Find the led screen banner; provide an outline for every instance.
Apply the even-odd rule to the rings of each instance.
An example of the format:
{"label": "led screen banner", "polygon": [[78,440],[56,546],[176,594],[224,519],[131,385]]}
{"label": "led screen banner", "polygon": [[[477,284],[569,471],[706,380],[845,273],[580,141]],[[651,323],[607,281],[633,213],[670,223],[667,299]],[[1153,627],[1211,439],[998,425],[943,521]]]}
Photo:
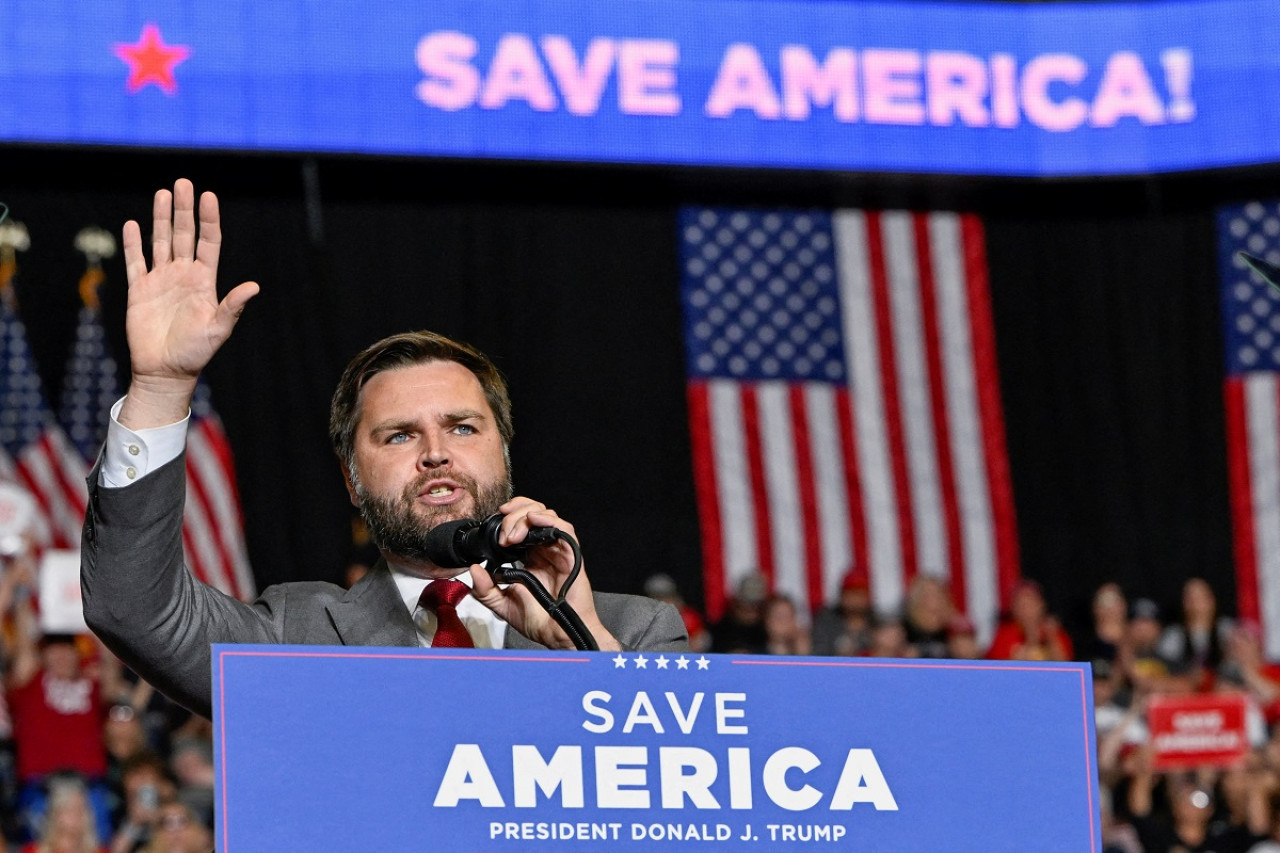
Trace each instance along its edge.
{"label": "led screen banner", "polygon": [[931,850],[982,853],[998,850],[1076,853],[1101,850],[1090,671],[1087,663],[1029,663],[626,653],[551,653],[416,649],[216,645],[213,665],[218,850],[434,851],[477,853],[530,850],[665,853],[672,851]]}
{"label": "led screen banner", "polygon": [[104,3],[88,0],[8,0],[0,6],[0,142],[141,146],[974,175],[1063,176],[1167,172],[1280,161],[1280,4],[1270,0],[1194,0],[1190,2],[1022,4],[1018,3],[842,2],[838,0],[445,0],[411,4],[373,0],[247,0]]}

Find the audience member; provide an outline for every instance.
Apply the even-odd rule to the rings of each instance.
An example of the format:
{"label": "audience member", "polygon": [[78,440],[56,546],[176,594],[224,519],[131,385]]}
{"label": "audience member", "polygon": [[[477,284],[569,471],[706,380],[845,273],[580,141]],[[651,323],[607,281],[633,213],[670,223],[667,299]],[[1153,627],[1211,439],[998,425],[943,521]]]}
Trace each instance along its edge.
{"label": "audience member", "polygon": [[[83,777],[97,818],[99,835],[110,832],[109,797],[106,785],[107,761],[103,737],[104,708],[102,683],[90,675],[74,634],[38,633],[34,609],[29,599],[17,606],[13,658],[6,682],[13,720],[19,790],[17,807],[21,833],[31,840],[48,803],[47,779],[54,773],[73,772]],[[99,678],[108,680],[113,670],[104,659],[97,664]],[[101,658],[115,660],[102,649]]]}
{"label": "audience member", "polygon": [[956,611],[948,588],[944,581],[934,576],[919,574],[914,577],[908,586],[903,614],[903,625],[908,643],[914,651],[914,656],[924,658],[947,658],[947,638],[949,625]]}
{"label": "audience member", "polygon": [[1074,643],[1077,659],[1090,662],[1105,661],[1115,664],[1122,653],[1128,634],[1128,604],[1119,583],[1107,582],[1099,586],[1095,591],[1091,601],[1091,616],[1088,629]]}
{"label": "audience member", "polygon": [[97,825],[87,788],[77,776],[68,774],[51,780],[48,793],[48,807],[41,820],[37,837],[22,848],[20,853],[106,853],[100,843]]}
{"label": "audience member", "polygon": [[1131,606],[1125,642],[1120,651],[1119,661],[1127,681],[1134,689],[1153,690],[1170,674],[1168,666],[1158,653],[1158,644],[1163,628],[1159,606],[1150,598],[1138,598]]}
{"label": "audience member", "polygon": [[1280,853],[1280,795],[1273,794],[1270,804],[1270,816],[1271,822],[1268,835],[1262,840],[1248,849],[1248,853]]}
{"label": "audience member", "polygon": [[151,839],[140,853],[209,853],[213,844],[213,836],[208,826],[192,808],[180,798],[165,802],[160,806]]}
{"label": "audience member", "polygon": [[821,608],[815,616],[812,631],[813,653],[819,655],[831,655],[854,656],[863,654],[870,645],[872,614],[870,590],[865,576],[859,570],[850,570],[843,577],[838,598],[834,604]]}
{"label": "audience member", "polygon": [[1216,779],[1216,797],[1219,807],[1214,817],[1210,834],[1217,838],[1227,839],[1221,846],[1235,845],[1235,849],[1246,850],[1264,839],[1270,828],[1270,800],[1274,789],[1259,750],[1249,751],[1243,761],[1221,770]]}
{"label": "audience member", "polygon": [[161,802],[172,800],[176,795],[176,788],[168,772],[163,758],[150,751],[133,757],[122,767],[123,811],[116,818],[116,831],[110,842],[110,853],[135,853],[149,843],[155,830]]}
{"label": "audience member", "polygon": [[768,654],[805,656],[812,654],[811,638],[807,627],[801,623],[794,601],[789,596],[775,593],[767,598],[763,606],[763,614],[762,619],[766,635],[766,650]]}
{"label": "audience member", "polygon": [[712,640],[711,651],[719,653],[766,653],[767,638],[763,622],[763,605],[768,593],[767,582],[764,576],[758,572],[752,572],[740,580],[732,597],[726,614],[711,627]]}
{"label": "audience member", "polygon": [[1103,783],[1099,788],[1102,844],[1102,853],[1144,853],[1140,841],[1134,828],[1128,821],[1118,816],[1115,812],[1111,789]]}
{"label": "audience member", "polygon": [[1158,652],[1173,671],[1190,672],[1198,681],[1201,689],[1208,689],[1221,662],[1232,620],[1218,614],[1216,594],[1203,578],[1192,577],[1183,584],[1178,619],[1165,627],[1159,641]]}
{"label": "audience member", "polygon": [[1008,615],[1003,619],[987,652],[987,659],[1050,661],[1065,661],[1073,659],[1073,647],[1069,637],[1056,618],[1049,612],[1040,585],[1032,580],[1023,580],[1014,589],[1011,596]]}
{"label": "audience member", "polygon": [[886,614],[875,618],[873,622],[869,644],[863,656],[883,658],[912,658],[917,656],[916,651],[907,641],[906,631],[899,617]]}
{"label": "audience member", "polygon": [[976,660],[984,657],[975,626],[971,620],[962,614],[956,614],[950,621],[947,631],[946,657],[956,659]]}
{"label": "audience member", "polygon": [[1131,747],[1146,742],[1148,735],[1144,719],[1138,711],[1145,710],[1140,698],[1126,701],[1123,692],[1123,674],[1109,662],[1103,660],[1092,663],[1095,722],[1095,730],[1100,752],[1104,741],[1111,737],[1115,729],[1120,729],[1118,748]]}
{"label": "audience member", "polygon": [[214,818],[215,788],[215,771],[212,742],[206,738],[189,736],[175,740],[169,760],[171,773],[176,783],[178,799],[190,807],[201,823],[212,826]]}
{"label": "audience member", "polygon": [[1280,666],[1269,662],[1265,658],[1261,630],[1257,623],[1252,621],[1242,621],[1234,623],[1229,630],[1223,653],[1223,659],[1218,668],[1218,682],[1238,686],[1248,694],[1263,716],[1265,724],[1269,727],[1280,721]]}

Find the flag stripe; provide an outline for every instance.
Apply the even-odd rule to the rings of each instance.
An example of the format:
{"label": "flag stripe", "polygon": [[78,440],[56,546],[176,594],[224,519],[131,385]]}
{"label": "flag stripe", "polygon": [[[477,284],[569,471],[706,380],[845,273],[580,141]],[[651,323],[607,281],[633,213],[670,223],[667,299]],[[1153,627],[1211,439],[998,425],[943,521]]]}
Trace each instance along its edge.
{"label": "flag stripe", "polygon": [[986,475],[985,491],[994,523],[987,529],[996,541],[995,569],[999,584],[989,612],[994,614],[1021,576],[1014,498],[1006,448],[1003,409],[1000,399],[995,338],[984,237],[981,221],[974,215],[966,214],[961,217],[963,253],[961,257],[966,279],[969,313],[969,330],[973,340],[969,350],[973,358],[976,376],[976,399],[981,416],[980,423],[983,439],[981,447]]}
{"label": "flag stripe", "polygon": [[770,589],[788,590],[799,596],[806,587],[803,540],[804,526],[800,511],[800,489],[798,481],[794,439],[792,435],[793,413],[787,385],[781,382],[767,381],[755,385],[755,397],[757,404],[760,445],[763,453],[761,469],[764,476],[762,490],[756,493],[765,497],[756,504],[767,508],[761,523],[767,525],[773,550],[767,575],[771,580]]}
{"label": "flag stripe", "polygon": [[217,484],[221,481],[222,473],[207,471],[217,463],[202,424],[191,425],[188,438],[187,469],[187,498],[184,515],[185,523],[193,528],[193,541],[199,560],[200,571],[197,575],[202,580],[233,595],[238,595],[236,580],[231,568],[235,560],[222,534],[236,534],[238,526],[237,519],[228,517],[219,505],[225,500]]}
{"label": "flag stripe", "polygon": [[795,463],[794,468],[798,490],[798,508],[801,519],[801,537],[803,552],[798,567],[804,575],[797,587],[805,589],[807,601],[822,601],[824,597],[823,581],[824,565],[816,482],[813,459],[814,454],[811,442],[814,437],[809,425],[808,404],[806,391],[798,385],[784,385],[791,414],[791,433]]}
{"label": "flag stripe", "polygon": [[879,345],[880,385],[885,408],[886,430],[889,446],[889,457],[895,501],[894,513],[897,519],[902,560],[901,576],[895,580],[901,588],[908,584],[918,571],[916,545],[914,505],[909,468],[911,460],[903,425],[904,416],[899,381],[903,374],[899,369],[896,346],[891,286],[888,280],[888,255],[881,214],[870,214],[867,219],[868,229],[867,238],[871,262],[876,338]]}
{"label": "flag stripe", "polygon": [[43,432],[37,442],[19,454],[19,464],[29,477],[49,518],[53,532],[53,546],[59,548],[73,548],[78,547],[87,499],[87,487],[84,480],[85,472],[61,429],[49,428]]}
{"label": "flag stripe", "polygon": [[[847,570],[855,570],[865,576],[869,570],[868,535],[862,484],[854,442],[854,402],[847,388],[839,388],[834,392],[836,411],[839,424],[840,446],[843,462],[843,471],[848,498],[845,502],[848,508],[848,522],[852,544],[852,565],[841,565],[840,569],[842,573]],[[829,596],[836,594],[835,583],[831,583],[832,589],[828,591]],[[843,579],[841,574],[831,579],[837,582]]]}
{"label": "flag stripe", "polygon": [[720,486],[721,516],[724,526],[722,541],[725,555],[725,593],[733,589],[745,574],[759,566],[754,526],[755,512],[745,436],[746,430],[741,396],[736,384],[716,380],[710,384],[717,481]]}
{"label": "flag stripe", "polygon": [[[749,495],[754,497],[752,504],[753,531],[756,547],[757,568],[764,575],[771,588],[775,577],[773,534],[769,519],[770,493],[766,479],[764,449],[762,445],[759,401],[755,384],[748,384],[741,387],[741,406],[749,484]],[[749,572],[751,567],[743,566],[744,573]]]}
{"label": "flag stripe", "polygon": [[189,471],[199,478],[207,499],[207,504],[220,545],[230,592],[237,597],[248,598],[254,587],[245,544],[244,527],[230,446],[223,433],[220,422],[212,415],[200,419],[195,429],[197,436],[197,453],[188,456]]}
{"label": "flag stripe", "polygon": [[921,319],[923,324],[929,399],[934,425],[934,453],[929,456],[936,461],[938,488],[947,554],[934,568],[934,573],[947,581],[957,606],[966,609],[966,594],[962,580],[967,577],[966,555],[963,549],[953,453],[945,383],[947,378],[943,365],[941,341],[952,322],[945,322],[938,309],[940,283],[935,273],[934,251],[940,248],[930,229],[941,228],[941,219],[917,213],[913,215],[921,295]]}
{"label": "flag stripe", "polygon": [[718,619],[724,611],[726,591],[725,556],[723,546],[724,534],[718,497],[721,491],[716,474],[716,447],[711,438],[712,429],[708,382],[691,382],[687,392],[690,420],[694,480],[700,527],[702,534],[703,576],[705,588],[704,609],[711,618]]}
{"label": "flag stripe", "polygon": [[842,443],[839,407],[842,402],[833,386],[815,384],[793,391],[804,408],[803,422],[810,452],[809,473],[801,479],[812,481],[809,489],[813,495],[812,516],[806,516],[806,536],[811,545],[808,567],[808,601],[826,601],[836,592],[838,578],[853,565],[854,553],[851,538],[854,528],[850,521],[850,497],[854,494],[846,479],[845,453]]}
{"label": "flag stripe", "polygon": [[1237,575],[1237,613],[1242,618],[1257,620],[1261,617],[1258,602],[1257,578],[1258,574],[1258,554],[1255,545],[1255,538],[1251,476],[1252,461],[1249,449],[1249,432],[1245,402],[1246,380],[1229,376],[1224,387],[1225,421],[1227,434],[1231,508],[1233,520],[1234,553]]}

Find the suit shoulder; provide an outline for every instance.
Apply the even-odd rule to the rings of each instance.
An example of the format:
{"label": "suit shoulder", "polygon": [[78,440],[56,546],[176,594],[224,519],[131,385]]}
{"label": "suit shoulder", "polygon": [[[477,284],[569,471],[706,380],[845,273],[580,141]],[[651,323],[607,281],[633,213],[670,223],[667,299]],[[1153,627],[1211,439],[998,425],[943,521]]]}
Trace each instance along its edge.
{"label": "suit shoulder", "polygon": [[287,600],[297,601],[304,600],[322,603],[340,600],[349,594],[347,589],[334,583],[323,581],[288,581],[271,585],[261,592],[258,598],[258,602],[266,604],[278,603]]}

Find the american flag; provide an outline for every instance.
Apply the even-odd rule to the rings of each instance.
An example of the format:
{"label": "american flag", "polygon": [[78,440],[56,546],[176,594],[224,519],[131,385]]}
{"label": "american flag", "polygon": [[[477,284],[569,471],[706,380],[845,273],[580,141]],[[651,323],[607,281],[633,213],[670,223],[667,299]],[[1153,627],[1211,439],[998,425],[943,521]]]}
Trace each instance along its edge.
{"label": "american flag", "polygon": [[1262,625],[1268,658],[1280,658],[1280,296],[1238,253],[1245,252],[1274,264],[1280,264],[1280,202],[1252,202],[1222,208],[1217,211],[1222,315],[1226,356],[1224,391],[1227,449],[1237,582],[1237,615]]}
{"label": "american flag", "polygon": [[841,579],[851,568],[868,578],[875,607],[888,613],[900,608],[905,588],[917,573],[945,579],[957,604],[978,626],[994,626],[1002,598],[1019,576],[1016,529],[996,371],[983,230],[976,217],[951,213],[690,209],[681,211],[683,281],[692,443],[703,545],[707,611],[715,619],[743,575],[759,569],[772,586],[812,610],[835,599]]}
{"label": "american flag", "polygon": [[37,546],[41,548],[78,549],[87,500],[86,467],[47,405],[40,378],[29,348],[25,327],[17,313],[13,282],[16,267],[10,258],[0,261],[0,452],[0,477],[17,483],[31,493],[39,508],[35,530]]}
{"label": "american flag", "polygon": [[220,419],[212,407],[210,391],[203,379],[198,383],[192,403],[192,413],[188,431],[186,457],[187,498],[185,507],[183,536],[187,563],[197,578],[241,600],[248,600],[256,596],[254,580],[247,554],[241,509],[230,444]]}
{"label": "american flag", "polygon": [[117,363],[110,353],[100,315],[100,308],[95,304],[85,304],[80,309],[75,338],[66,366],[60,401],[59,418],[67,434],[84,460],[91,465],[103,445],[111,407],[121,396]]}

